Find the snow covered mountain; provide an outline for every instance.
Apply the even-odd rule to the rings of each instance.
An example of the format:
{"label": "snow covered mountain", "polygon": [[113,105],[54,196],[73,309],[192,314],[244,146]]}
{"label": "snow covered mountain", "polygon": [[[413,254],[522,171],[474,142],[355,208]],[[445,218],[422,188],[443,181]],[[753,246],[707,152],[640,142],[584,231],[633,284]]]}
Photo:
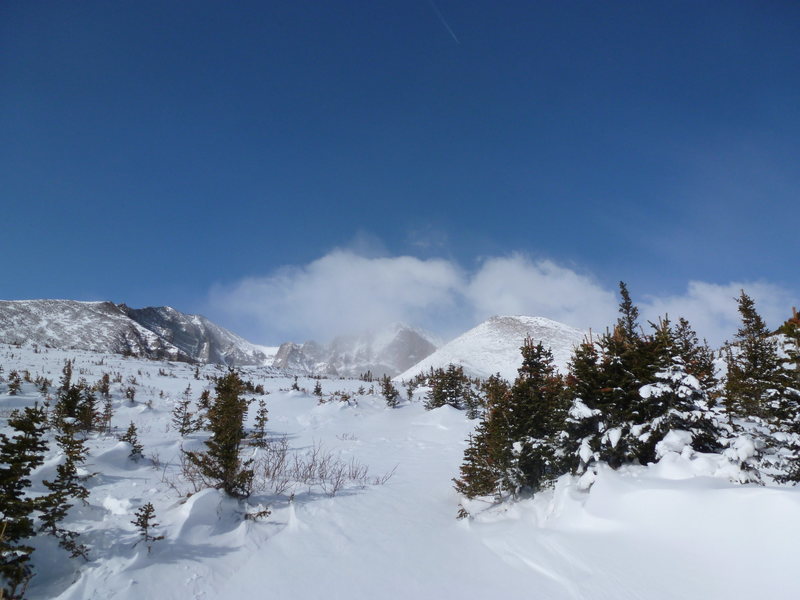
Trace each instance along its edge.
{"label": "snow covered mountain", "polygon": [[161,358],[190,362],[192,358],[167,340],[132,320],[113,302],[84,302],[69,300],[23,300],[19,301],[0,301],[0,340],[7,343],[21,343],[28,342],[61,349],[76,349],[124,354],[147,358]]}
{"label": "snow covered mountain", "polygon": [[75,349],[124,354],[146,358],[160,358],[190,362],[217,363],[233,366],[269,364],[271,358],[265,349],[254,345],[198,315],[187,315],[168,307],[133,309],[123,304],[117,305],[111,302],[84,302],[68,300],[25,300],[21,301],[0,301],[0,341],[8,343],[29,342],[61,349]]}
{"label": "snow covered mountain", "polygon": [[237,335],[217,325],[200,315],[191,315],[182,313],[168,306],[134,309],[120,303],[119,308],[129,317],[140,325],[153,332],[169,342],[194,359],[204,363],[213,363],[233,366],[254,365],[266,365],[269,361],[269,356],[262,347],[254,345]]}
{"label": "snow covered mountain", "polygon": [[396,324],[380,332],[357,335],[336,337],[328,346],[311,341],[301,344],[287,342],[280,346],[272,366],[304,374],[346,376],[355,377],[368,371],[377,377],[386,374],[392,376],[404,371],[429,355],[436,350],[436,343],[429,335],[403,324]]}
{"label": "snow covered mountain", "polygon": [[461,365],[468,375],[485,378],[497,373],[509,380],[513,380],[521,363],[520,347],[528,336],[550,348],[553,353],[555,363],[560,370],[565,370],[574,348],[585,336],[584,332],[561,323],[541,317],[519,316],[494,316],[446,344],[430,355],[401,374],[396,379],[409,379],[419,374],[427,372],[432,368],[441,368],[451,364]]}

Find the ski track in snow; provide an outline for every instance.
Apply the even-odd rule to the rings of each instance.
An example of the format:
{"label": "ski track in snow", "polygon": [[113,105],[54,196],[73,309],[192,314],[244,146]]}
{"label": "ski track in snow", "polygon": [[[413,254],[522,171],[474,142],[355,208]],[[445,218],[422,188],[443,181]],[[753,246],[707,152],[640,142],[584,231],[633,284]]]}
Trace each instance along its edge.
{"label": "ski track in snow", "polygon": [[[243,521],[237,503],[210,489],[183,499],[164,480],[175,476],[181,441],[168,425],[174,403],[189,384],[194,398],[211,382],[193,379],[194,366],[75,351],[42,351],[1,345],[0,356],[4,374],[23,367],[57,381],[65,358],[76,358],[75,375],[95,382],[104,371],[138,378],[135,406],[121,399],[120,384],[113,384],[117,433],[134,419],[147,457],[155,452],[167,467],[154,468],[149,459],[136,464],[127,458],[128,448],[111,437],[92,435],[86,471],[99,473],[88,480],[89,506],[73,508],[67,526],[83,532],[82,540],[90,546],[90,563],[67,559],[49,537],[37,538],[30,598],[70,600],[223,598],[347,599],[538,598],[550,600],[707,600],[757,597],[796,599],[798,579],[794,557],[800,533],[800,489],[733,484],[676,455],[652,467],[601,471],[590,492],[579,491],[572,478],[562,478],[555,488],[530,499],[493,506],[477,500],[465,504],[473,517],[459,521],[455,517],[460,499],[452,487],[472,423],[451,407],[425,412],[419,396],[391,411],[379,396],[357,396],[358,407],[335,402],[321,405],[310,394],[288,390],[293,378],[269,378],[270,371],[244,367],[243,377],[266,386],[270,434],[287,436],[293,450],[320,443],[346,460],[356,458],[376,476],[398,468],[387,484],[345,489],[332,498],[317,490],[297,489],[293,503],[285,496],[255,496],[250,503],[269,505],[273,512],[264,522]],[[150,500],[166,539],[155,543],[151,554],[137,540],[131,513]],[[31,384],[25,384],[22,396],[8,396],[0,383],[0,414],[41,399]],[[33,474],[34,492],[43,492],[41,481],[53,476],[58,457],[52,449],[48,461]],[[370,383],[348,380],[322,380],[323,391],[369,389]],[[182,440],[186,448],[201,446],[203,433]],[[204,366],[202,374],[220,373],[214,366]],[[311,390],[314,381],[299,379],[299,384]],[[175,376],[158,376],[159,368]]]}

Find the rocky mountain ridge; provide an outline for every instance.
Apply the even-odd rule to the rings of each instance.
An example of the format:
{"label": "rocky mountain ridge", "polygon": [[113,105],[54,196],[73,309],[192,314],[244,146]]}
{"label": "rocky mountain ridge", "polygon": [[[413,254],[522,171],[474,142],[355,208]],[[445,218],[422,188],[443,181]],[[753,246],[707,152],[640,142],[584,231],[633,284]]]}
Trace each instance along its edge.
{"label": "rocky mountain ridge", "polygon": [[381,331],[348,336],[339,336],[329,344],[322,344],[312,341],[301,344],[288,342],[281,345],[272,366],[301,374],[352,377],[356,377],[369,371],[374,376],[388,375],[393,376],[406,370],[436,350],[436,341],[429,335],[404,324],[395,324]]}
{"label": "rocky mountain ridge", "polygon": [[184,314],[170,307],[152,307],[137,309],[108,301],[92,302],[44,299],[32,300],[0,301],[0,341],[8,343],[32,343],[62,349],[77,349],[121,354],[145,358],[205,363],[216,363],[232,366],[269,365],[272,359],[264,350],[201,316]]}

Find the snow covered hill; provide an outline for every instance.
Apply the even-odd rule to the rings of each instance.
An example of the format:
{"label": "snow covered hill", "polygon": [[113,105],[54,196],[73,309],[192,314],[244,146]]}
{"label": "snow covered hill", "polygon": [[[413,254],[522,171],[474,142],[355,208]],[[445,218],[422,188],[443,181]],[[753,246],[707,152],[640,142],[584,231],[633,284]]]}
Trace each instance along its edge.
{"label": "snow covered hill", "polygon": [[111,302],[83,302],[68,300],[26,300],[22,301],[0,301],[0,341],[10,343],[29,342],[61,349],[77,349],[124,354],[142,357],[224,364],[232,366],[271,364],[272,358],[264,349],[249,342],[199,315],[187,315],[169,307],[131,308],[124,304],[117,305]]}
{"label": "snow covered hill", "polygon": [[553,352],[554,360],[559,369],[565,370],[574,347],[584,339],[585,333],[569,326],[541,317],[517,316],[495,316],[482,323],[443,346],[429,356],[398,376],[397,380],[410,379],[433,368],[441,368],[451,364],[461,365],[468,375],[485,378],[497,373],[511,381],[516,377],[521,361],[520,348],[527,336],[537,342],[541,342]]}
{"label": "snow covered hill", "polygon": [[[93,433],[89,438],[90,455],[83,469],[90,497],[72,508],[64,525],[80,533],[80,541],[89,547],[89,560],[71,559],[44,533],[34,540],[33,564],[36,574],[26,593],[30,600],[246,599],[251,598],[366,600],[533,598],[558,600],[724,600],[758,598],[797,599],[796,543],[800,536],[800,488],[731,483],[715,455],[669,453],[657,465],[600,471],[590,490],[568,475],[532,499],[495,505],[475,500],[465,504],[472,517],[460,521],[455,518],[460,501],[450,479],[457,474],[467,436],[477,424],[449,406],[425,412],[420,395],[392,410],[360,380],[322,379],[324,404],[307,391],[290,391],[292,379],[262,367],[242,367],[243,377],[265,387],[270,439],[286,441],[290,462],[320,447],[338,464],[368,467],[368,476],[335,490],[313,481],[307,483],[271,481],[241,505],[213,489],[195,491],[181,475],[181,449],[199,449],[208,433],[200,432],[181,437],[171,424],[171,411],[189,385],[192,399],[214,384],[206,378],[224,372],[223,366],[201,365],[200,380],[194,378],[194,366],[176,362],[142,360],[110,354],[0,345],[3,378],[13,370],[57,380],[65,359],[75,359],[75,371],[92,383],[109,371],[124,383],[112,384],[113,434]],[[8,395],[6,383],[0,383],[0,431],[9,434],[6,419],[11,409],[43,400],[33,384],[23,382],[21,395]],[[158,525],[151,553],[138,540],[132,514],[146,502],[154,504]],[[41,481],[52,479],[62,458],[51,438],[46,462],[31,475],[34,494],[47,492]],[[145,457],[137,461],[128,458],[130,447],[116,439],[132,420],[137,426]],[[260,506],[272,509],[266,520],[244,520],[243,514]],[[136,385],[135,402],[125,399],[123,386]],[[316,382],[300,377],[300,388],[310,389]],[[334,392],[348,392],[348,402],[337,401]]]}
{"label": "snow covered hill", "polygon": [[311,341],[301,345],[289,342],[282,345],[277,353],[273,366],[297,373],[352,377],[356,377],[370,370],[374,376],[388,375],[394,376],[426,357],[436,350],[436,344],[432,336],[403,324],[395,324],[381,331],[357,335],[336,337],[328,346]]}

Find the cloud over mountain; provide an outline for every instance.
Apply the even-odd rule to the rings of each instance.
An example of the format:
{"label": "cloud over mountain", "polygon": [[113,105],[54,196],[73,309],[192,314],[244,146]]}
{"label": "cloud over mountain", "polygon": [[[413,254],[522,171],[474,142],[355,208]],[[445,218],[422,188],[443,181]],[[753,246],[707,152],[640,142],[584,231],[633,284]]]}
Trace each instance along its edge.
{"label": "cloud over mountain", "polygon": [[[273,342],[312,339],[330,339],[336,335],[377,329],[395,321],[409,323],[446,336],[454,336],[493,315],[525,315],[545,317],[581,329],[603,330],[616,320],[618,303],[615,286],[599,282],[594,276],[547,259],[534,259],[522,253],[483,258],[470,269],[446,258],[423,259],[411,256],[369,256],[352,249],[336,249],[304,266],[287,266],[261,277],[250,277],[231,284],[214,286],[210,294],[211,310],[243,321],[238,329],[253,338]],[[641,309],[643,326],[667,312],[672,319],[686,316],[701,336],[717,345],[734,334],[738,320],[735,298],[743,288],[753,296],[768,323],[777,325],[798,301],[791,291],[769,282],[740,282],[718,283],[691,281],[684,292],[667,296],[648,296],[635,289],[630,290]]]}

